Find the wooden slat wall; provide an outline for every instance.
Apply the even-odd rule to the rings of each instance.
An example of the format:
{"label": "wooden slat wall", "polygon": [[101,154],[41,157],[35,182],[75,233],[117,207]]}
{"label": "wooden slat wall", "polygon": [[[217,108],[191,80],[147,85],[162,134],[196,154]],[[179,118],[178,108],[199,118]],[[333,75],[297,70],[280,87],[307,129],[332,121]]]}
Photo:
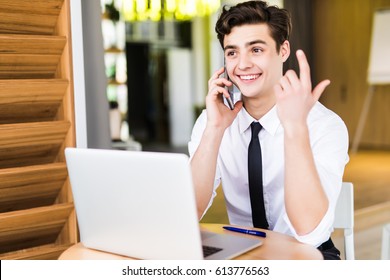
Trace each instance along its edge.
{"label": "wooden slat wall", "polygon": [[70,81],[63,79],[18,79],[16,84],[14,80],[0,80],[0,124],[23,122],[29,121],[33,122],[38,121],[49,121],[54,119],[60,107]]}
{"label": "wooden slat wall", "polygon": [[38,0],[30,1],[26,0],[10,1],[5,0],[0,2],[1,3],[0,18],[0,27],[1,33],[20,34],[44,34],[53,35],[54,28],[57,23],[59,13],[63,7],[63,0]]}
{"label": "wooden slat wall", "polygon": [[[390,8],[390,0],[315,0],[313,4],[314,36],[314,61],[313,65],[317,80],[328,78],[331,80],[331,84],[321,98],[322,102],[341,116],[345,121],[349,131],[351,144],[355,133],[368,89],[367,74],[373,14],[377,8]],[[390,149],[390,86],[379,86],[376,91],[373,98],[360,144],[361,148],[373,148]]]}
{"label": "wooden slat wall", "polygon": [[69,0],[0,0],[0,183],[0,259],[56,259],[64,250],[77,241],[76,221],[64,155],[64,147],[75,146],[75,140],[72,75]]}

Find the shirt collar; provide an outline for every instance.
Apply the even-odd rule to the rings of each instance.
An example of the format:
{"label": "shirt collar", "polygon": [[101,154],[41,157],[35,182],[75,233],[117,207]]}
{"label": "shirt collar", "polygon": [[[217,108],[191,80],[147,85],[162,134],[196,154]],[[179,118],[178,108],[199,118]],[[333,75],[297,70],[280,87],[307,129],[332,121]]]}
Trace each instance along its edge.
{"label": "shirt collar", "polygon": [[276,106],[274,106],[259,120],[254,119],[253,117],[249,115],[245,108],[242,108],[237,117],[238,119],[239,129],[240,133],[244,133],[250,126],[252,122],[257,121],[261,122],[260,123],[267,132],[272,135],[275,135],[278,128],[280,124],[280,121],[277,115],[277,113]]}

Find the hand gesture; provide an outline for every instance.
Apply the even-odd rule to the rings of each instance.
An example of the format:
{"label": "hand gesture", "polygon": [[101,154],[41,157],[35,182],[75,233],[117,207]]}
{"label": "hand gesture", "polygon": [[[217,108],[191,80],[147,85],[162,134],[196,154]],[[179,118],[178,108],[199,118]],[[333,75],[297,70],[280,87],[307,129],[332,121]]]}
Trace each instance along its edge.
{"label": "hand gesture", "polygon": [[274,89],[276,97],[276,103],[278,116],[285,130],[295,125],[306,125],[307,116],[314,105],[319,99],[326,87],[330,84],[330,80],[324,80],[317,85],[312,92],[312,87],[310,73],[310,68],[303,50],[297,50],[296,55],[298,60],[300,72],[300,77],[292,70],[288,70],[284,76],[280,79],[279,83],[275,85]]}

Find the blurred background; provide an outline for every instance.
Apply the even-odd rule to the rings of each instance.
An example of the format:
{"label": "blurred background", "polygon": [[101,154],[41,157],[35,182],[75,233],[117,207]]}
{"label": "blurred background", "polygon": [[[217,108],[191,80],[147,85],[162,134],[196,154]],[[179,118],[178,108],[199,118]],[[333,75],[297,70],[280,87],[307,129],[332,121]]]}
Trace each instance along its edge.
{"label": "blurred background", "polygon": [[[85,55],[94,61],[101,60],[104,67],[92,67],[86,70],[93,77],[99,73],[106,77],[98,81],[100,86],[90,90],[86,80],[87,107],[88,126],[88,147],[110,147],[129,150],[162,151],[186,153],[192,127],[204,104],[209,76],[223,65],[223,55],[214,30],[214,25],[222,5],[232,5],[243,1],[203,0],[196,1],[184,0],[97,0],[83,2],[83,17],[95,10],[101,24],[90,24],[85,31]],[[344,181],[352,181],[355,186],[355,222],[356,258],[361,259],[381,259],[382,227],[390,221],[390,85],[386,83],[372,85],[368,80],[368,75],[374,15],[380,9],[390,9],[390,0],[280,0],[267,3],[287,8],[291,13],[293,20],[293,30],[291,39],[292,55],[296,49],[304,49],[310,62],[313,85],[324,79],[331,79],[331,84],[322,96],[320,101],[344,119],[350,135],[350,160],[345,172]],[[203,221],[227,223],[223,197],[221,193]],[[298,69],[295,56],[291,55],[286,64],[285,69]],[[91,48],[101,50],[92,54]]]}

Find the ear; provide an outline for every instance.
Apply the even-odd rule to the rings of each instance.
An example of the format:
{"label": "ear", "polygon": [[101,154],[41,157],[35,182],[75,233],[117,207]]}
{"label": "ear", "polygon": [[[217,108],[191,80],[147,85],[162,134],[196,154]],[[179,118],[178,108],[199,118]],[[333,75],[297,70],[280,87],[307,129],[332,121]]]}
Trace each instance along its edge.
{"label": "ear", "polygon": [[280,49],[280,53],[282,57],[283,62],[285,62],[288,58],[290,54],[290,44],[288,40],[286,40],[281,44]]}

